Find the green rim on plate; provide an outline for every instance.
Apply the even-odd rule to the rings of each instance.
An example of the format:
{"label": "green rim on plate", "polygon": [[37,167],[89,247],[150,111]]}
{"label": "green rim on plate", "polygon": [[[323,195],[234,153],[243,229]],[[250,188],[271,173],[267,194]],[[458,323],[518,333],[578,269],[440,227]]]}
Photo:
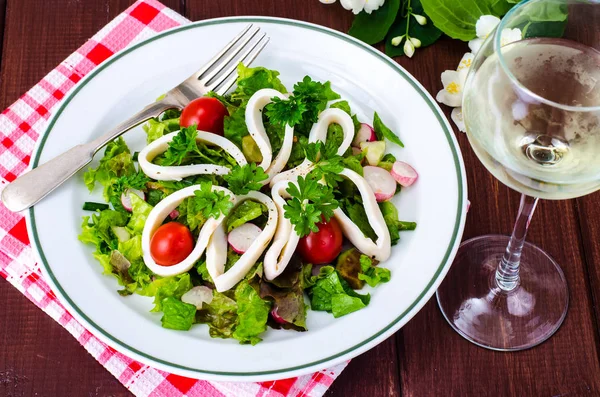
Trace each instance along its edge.
{"label": "green rim on plate", "polygon": [[66,293],[54,275],[47,261],[42,247],[39,240],[35,218],[35,207],[29,208],[29,214],[33,241],[42,263],[43,268],[62,297],[75,312],[96,331],[113,343],[133,353],[157,363],[182,370],[221,376],[254,376],[275,374],[299,370],[333,360],[358,349],[383,334],[400,321],[420,302],[437,280],[449,259],[458,239],[461,223],[464,194],[463,176],[460,157],[455,146],[452,133],[436,105],[420,85],[407,75],[407,72],[392,60],[374,48],[344,34],[324,27],[304,22],[277,18],[261,17],[228,17],[211,20],[200,21],[165,31],[115,54],[85,77],[58,109],[41,140],[34,158],[32,167],[36,169],[47,139],[59,117],[70,102],[83,87],[97,75],[116,61],[139,48],[158,39],[183,31],[211,25],[233,22],[266,23],[294,26],[317,31],[343,40],[366,50],[387,64],[393,69],[416,90],[434,113],[444,132],[452,152],[456,171],[458,186],[458,201],[455,224],[450,243],[440,264],[431,280],[409,307],[388,325],[368,338],[346,350],[325,358],[298,366],[267,371],[247,372],[232,372],[214,371],[184,366],[156,358],[134,348],[117,339],[101,328],[79,309]]}

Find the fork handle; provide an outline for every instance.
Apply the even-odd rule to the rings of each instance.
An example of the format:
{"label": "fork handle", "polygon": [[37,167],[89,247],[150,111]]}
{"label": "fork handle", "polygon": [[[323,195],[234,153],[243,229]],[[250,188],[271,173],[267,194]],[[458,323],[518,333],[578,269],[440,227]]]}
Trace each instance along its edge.
{"label": "fork handle", "polygon": [[153,117],[157,117],[166,110],[179,107],[177,104],[162,100],[149,105],[133,116],[112,129],[102,136],[88,143],[78,145],[38,167],[24,174],[5,187],[2,192],[2,201],[9,210],[15,212],[24,210],[34,205],[85,166],[91,162],[95,153],[108,143],[132,128]]}

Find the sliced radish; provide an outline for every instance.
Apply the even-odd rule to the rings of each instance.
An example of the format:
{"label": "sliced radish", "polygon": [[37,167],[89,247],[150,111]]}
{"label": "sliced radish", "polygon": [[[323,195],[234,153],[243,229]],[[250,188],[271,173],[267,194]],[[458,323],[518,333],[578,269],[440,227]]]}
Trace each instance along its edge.
{"label": "sliced radish", "polygon": [[369,125],[365,123],[361,123],[361,125],[355,136],[354,141],[353,139],[352,145],[358,147],[363,142],[369,142],[376,141],[377,139],[376,135],[373,128]]}
{"label": "sliced radish", "polygon": [[366,159],[369,165],[373,166],[377,166],[383,157],[385,153],[386,145],[384,141],[375,141],[373,142],[362,142],[360,145],[361,150],[366,153]]}
{"label": "sliced radish", "polygon": [[273,308],[275,309],[272,309],[271,313],[270,313],[273,319],[276,323],[282,324],[286,324],[287,322],[280,316],[279,315],[277,311],[277,307]]}
{"label": "sliced radish", "polygon": [[390,173],[397,183],[405,187],[411,186],[418,178],[418,174],[413,167],[406,163],[401,161],[396,161],[393,165]]}
{"label": "sliced radish", "polygon": [[372,189],[375,194],[375,199],[379,202],[387,201],[394,196],[396,189],[396,182],[389,172],[382,168],[373,166],[365,166],[363,169],[364,178]]}
{"label": "sliced radish", "polygon": [[228,242],[236,253],[241,254],[245,253],[262,231],[262,229],[255,225],[251,223],[246,223],[232,230],[228,235]]}
{"label": "sliced radish", "polygon": [[138,196],[143,200],[145,200],[145,196],[144,192],[141,191],[136,189],[127,189],[122,193],[121,198],[121,202],[123,206],[127,211],[131,212],[133,208],[132,209],[131,199],[129,195],[132,193],[137,195]]}
{"label": "sliced radish", "polygon": [[203,303],[211,304],[213,297],[213,290],[205,286],[195,286],[184,294],[182,295],[181,300],[182,302],[194,305],[199,310],[201,310]]}
{"label": "sliced radish", "polygon": [[170,219],[174,220],[178,218],[180,214],[178,210],[176,209],[172,211],[171,212],[169,215]]}

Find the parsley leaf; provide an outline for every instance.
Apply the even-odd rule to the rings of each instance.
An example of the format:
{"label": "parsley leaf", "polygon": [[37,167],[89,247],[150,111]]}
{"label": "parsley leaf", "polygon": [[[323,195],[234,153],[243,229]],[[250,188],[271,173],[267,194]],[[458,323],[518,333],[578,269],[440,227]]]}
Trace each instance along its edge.
{"label": "parsley leaf", "polygon": [[167,151],[164,153],[164,157],[161,165],[167,166],[174,165],[181,165],[184,160],[189,153],[197,151],[198,149],[196,141],[197,129],[195,125],[186,128],[182,128],[178,134],[174,136],[171,142],[169,142]]}
{"label": "parsley leaf", "polygon": [[299,177],[296,185],[291,182],[286,190],[291,197],[284,206],[284,216],[289,219],[298,235],[302,237],[319,230],[316,225],[324,221],[328,221],[333,215],[333,211],[338,207],[338,203],[333,194],[333,189],[329,186],[318,183],[318,180],[309,174],[307,177]]}
{"label": "parsley leaf", "polygon": [[222,214],[226,216],[230,211],[234,205],[230,196],[219,190],[212,191],[212,183],[208,181],[200,183],[200,189],[195,191],[194,196],[190,198],[191,203],[188,206],[188,212],[192,211],[200,213],[206,218],[210,217],[217,218]]}
{"label": "parsley leaf", "polygon": [[337,187],[337,183],[343,180],[339,174],[344,168],[343,158],[337,155],[337,149],[319,141],[318,142],[306,144],[305,153],[307,159],[315,164],[315,168],[311,172],[311,176],[318,180],[324,178],[326,183],[333,188]]}
{"label": "parsley leaf", "polygon": [[266,107],[266,114],[269,118],[269,121],[274,124],[285,125],[287,124],[292,127],[301,122],[304,114],[306,112],[307,108],[306,104],[301,100],[303,99],[293,96],[286,100],[283,100],[278,97],[273,97],[271,102]]}
{"label": "parsley leaf", "polygon": [[254,163],[250,163],[243,166],[235,165],[230,174],[224,175],[223,178],[228,184],[229,189],[236,195],[241,195],[246,194],[250,191],[255,190],[259,190],[263,185],[261,181],[266,180],[268,176],[261,167],[259,167]]}

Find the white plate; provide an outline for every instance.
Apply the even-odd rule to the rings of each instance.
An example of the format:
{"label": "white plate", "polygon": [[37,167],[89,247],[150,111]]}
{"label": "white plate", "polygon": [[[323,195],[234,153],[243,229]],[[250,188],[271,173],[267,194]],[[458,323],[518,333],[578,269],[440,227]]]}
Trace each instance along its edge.
{"label": "white plate", "polygon": [[[164,329],[160,326],[160,314],[149,313],[153,299],[137,296],[122,298],[116,292],[118,287],[115,279],[101,274],[101,266],[92,258],[92,248],[77,241],[80,228],[83,202],[92,200],[79,174],[29,211],[29,231],[40,258],[40,264],[56,294],[72,315],[96,336],[122,353],[154,367],[193,378],[245,381],[271,380],[296,376],[329,367],[363,353],[396,332],[429,300],[449,268],[461,238],[465,220],[466,184],[461,154],[449,124],[431,97],[417,81],[394,62],[376,50],[334,30],[298,21],[258,17],[242,17],[202,21],[164,32],[113,56],[80,82],[57,111],[35,153],[33,166],[43,163],[74,145],[91,140],[137,111],[197,69],[249,22],[258,23],[272,40],[254,64],[280,71],[283,82],[289,88],[307,74],[320,81],[330,80],[334,89],[349,101],[361,120],[371,121],[374,109],[405,143],[405,149],[388,145],[397,157],[410,163],[419,171],[420,178],[413,187],[405,189],[396,199],[401,219],[418,221],[416,232],[404,232],[400,243],[392,249],[392,258],[383,264],[392,270],[392,280],[372,291],[371,303],[367,308],[338,319],[327,313],[308,311],[308,332],[268,330],[257,346],[241,345],[235,340],[210,339],[206,325],[196,325],[189,333]],[[145,135],[140,127],[125,135],[133,150],[142,149]]]}

